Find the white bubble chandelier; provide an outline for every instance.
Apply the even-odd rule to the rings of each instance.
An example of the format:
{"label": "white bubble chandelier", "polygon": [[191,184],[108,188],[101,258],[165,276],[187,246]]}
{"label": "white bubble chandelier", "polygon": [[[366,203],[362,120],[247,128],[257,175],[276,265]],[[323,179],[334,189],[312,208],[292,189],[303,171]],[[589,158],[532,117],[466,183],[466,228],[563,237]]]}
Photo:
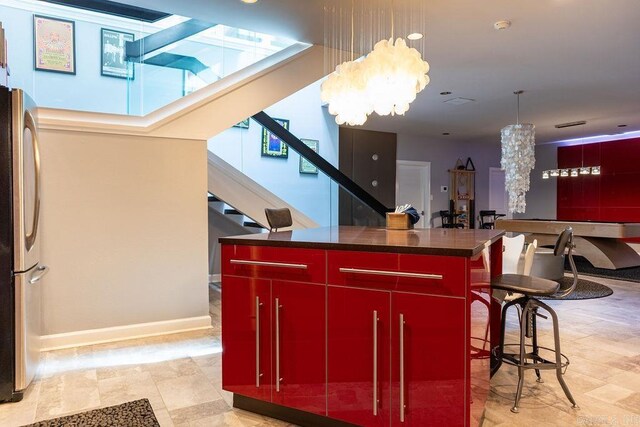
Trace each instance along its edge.
{"label": "white bubble chandelier", "polygon": [[347,61],[337,66],[336,70],[323,82],[321,89],[321,97],[322,101],[328,103],[329,113],[336,116],[335,120],[337,124],[341,125],[346,123],[351,126],[360,125],[364,124],[368,116],[373,110],[368,98],[366,90],[367,85],[362,68],[363,62]]}
{"label": "white bubble chandelier", "polygon": [[[374,112],[382,116],[389,115],[404,115],[409,109],[410,104],[416,99],[417,94],[423,90],[429,82],[429,64],[423,60],[418,50],[408,46],[403,38],[393,39],[394,27],[393,4],[391,4],[391,38],[382,40],[376,43],[372,51],[361,61],[346,61],[337,66],[334,72],[330,74],[321,87],[321,98],[328,106],[330,114],[335,115],[335,119],[338,124],[361,125],[365,123],[368,116]],[[351,42],[353,59],[354,27],[352,2],[351,19]]]}
{"label": "white bubble chandelier", "polygon": [[518,100],[517,115],[517,120],[515,125],[508,125],[501,130],[501,145],[502,151],[501,166],[505,171],[505,184],[509,199],[509,212],[524,213],[526,208],[526,203],[525,196],[530,187],[530,172],[535,166],[535,126],[532,124],[523,124],[519,123],[519,95],[524,91],[515,91]]}

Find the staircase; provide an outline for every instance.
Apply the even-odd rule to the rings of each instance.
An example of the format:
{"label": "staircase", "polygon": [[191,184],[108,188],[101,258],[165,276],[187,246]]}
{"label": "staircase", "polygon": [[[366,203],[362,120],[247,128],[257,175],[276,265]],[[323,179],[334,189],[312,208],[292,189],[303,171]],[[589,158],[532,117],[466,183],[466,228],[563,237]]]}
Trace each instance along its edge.
{"label": "staircase", "polygon": [[214,211],[232,221],[243,227],[248,231],[254,233],[268,232],[268,228],[262,224],[260,224],[225,202],[209,192],[208,197],[208,204],[210,211]]}
{"label": "staircase", "polygon": [[[222,214],[234,219],[242,226],[259,231],[259,227],[268,228],[268,223],[264,212],[264,208],[280,208],[287,207],[291,211],[293,223],[291,229],[314,228],[319,226],[316,222],[280,198],[216,155],[208,151],[208,190],[215,200],[210,198],[210,205],[218,203],[218,211]],[[221,206],[224,202],[227,206]]]}

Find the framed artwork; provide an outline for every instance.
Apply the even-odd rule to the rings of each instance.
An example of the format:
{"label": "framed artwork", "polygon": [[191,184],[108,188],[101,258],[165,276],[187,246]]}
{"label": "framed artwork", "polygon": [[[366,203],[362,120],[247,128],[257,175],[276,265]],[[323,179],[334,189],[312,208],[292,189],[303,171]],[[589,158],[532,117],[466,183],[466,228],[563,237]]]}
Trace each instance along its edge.
{"label": "framed artwork", "polygon": [[[301,174],[313,174],[318,175],[318,168],[313,164],[306,159],[300,155],[299,172]],[[319,141],[317,140],[305,139],[301,139],[301,141],[315,152],[317,153],[318,149]]]}
{"label": "framed artwork", "polygon": [[239,122],[232,127],[234,127],[244,129],[249,129],[250,123],[250,119],[248,118],[244,120],[240,122]]}
{"label": "framed artwork", "polygon": [[[262,130],[262,135],[261,154],[263,157],[267,157],[288,158],[288,146],[281,140],[263,127]],[[274,120],[288,130],[289,128],[289,120],[273,118]]]}
{"label": "framed artwork", "polygon": [[102,28],[101,31],[101,75],[111,77],[130,79],[134,79],[134,68],[132,63],[126,61],[126,42],[134,41],[134,34]]}
{"label": "framed artwork", "polygon": [[56,72],[70,74],[76,74],[75,53],[75,23],[72,21],[56,18],[34,15],[34,66],[36,71],[43,71]]}

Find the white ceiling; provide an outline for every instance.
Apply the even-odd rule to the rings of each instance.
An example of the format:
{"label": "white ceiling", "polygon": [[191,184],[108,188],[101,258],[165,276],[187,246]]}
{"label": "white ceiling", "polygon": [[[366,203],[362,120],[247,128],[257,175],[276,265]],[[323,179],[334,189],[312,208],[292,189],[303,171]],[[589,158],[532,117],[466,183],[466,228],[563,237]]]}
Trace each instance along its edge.
{"label": "white ceiling", "polygon": [[[514,122],[516,101],[513,90],[525,90],[521,98],[520,120],[536,124],[538,143],[602,134],[609,134],[640,129],[640,0],[490,0],[421,0],[424,8],[424,56],[431,66],[431,82],[418,97],[404,117],[370,117],[365,128],[420,135],[433,139],[446,139],[498,143],[500,128]],[[343,5],[349,0],[261,0],[252,6],[237,0],[121,0],[122,2],[322,45],[325,39],[324,7],[328,1],[339,1]],[[588,125],[556,130],[554,124],[586,119]],[[493,23],[501,19],[512,20],[512,28],[502,31],[493,30]],[[454,97],[472,98],[475,102],[457,106],[442,103]],[[451,91],[452,95],[440,96],[441,91]],[[627,124],[626,129],[618,128],[617,124]],[[442,136],[442,132],[451,132],[450,136]]]}

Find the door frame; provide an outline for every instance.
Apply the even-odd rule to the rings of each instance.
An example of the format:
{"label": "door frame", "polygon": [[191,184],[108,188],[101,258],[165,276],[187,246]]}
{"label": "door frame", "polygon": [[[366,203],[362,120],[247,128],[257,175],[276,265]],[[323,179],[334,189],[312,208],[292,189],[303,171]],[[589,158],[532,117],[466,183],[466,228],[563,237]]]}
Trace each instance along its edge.
{"label": "door frame", "polygon": [[398,166],[413,166],[425,168],[427,179],[424,186],[424,205],[423,224],[423,228],[431,228],[431,166],[431,162],[425,161],[396,160],[396,205],[397,203],[397,191],[399,187],[398,179]]}
{"label": "door frame", "polygon": [[[496,171],[500,171],[504,172],[504,169],[497,167],[489,167],[488,191],[489,193],[489,209],[493,208],[492,198],[493,192],[491,187],[492,183],[491,176],[492,178],[492,172]],[[513,214],[509,212],[508,205],[509,201],[508,200],[508,195],[505,187],[505,207],[504,205],[506,217],[508,219],[512,219]]]}

